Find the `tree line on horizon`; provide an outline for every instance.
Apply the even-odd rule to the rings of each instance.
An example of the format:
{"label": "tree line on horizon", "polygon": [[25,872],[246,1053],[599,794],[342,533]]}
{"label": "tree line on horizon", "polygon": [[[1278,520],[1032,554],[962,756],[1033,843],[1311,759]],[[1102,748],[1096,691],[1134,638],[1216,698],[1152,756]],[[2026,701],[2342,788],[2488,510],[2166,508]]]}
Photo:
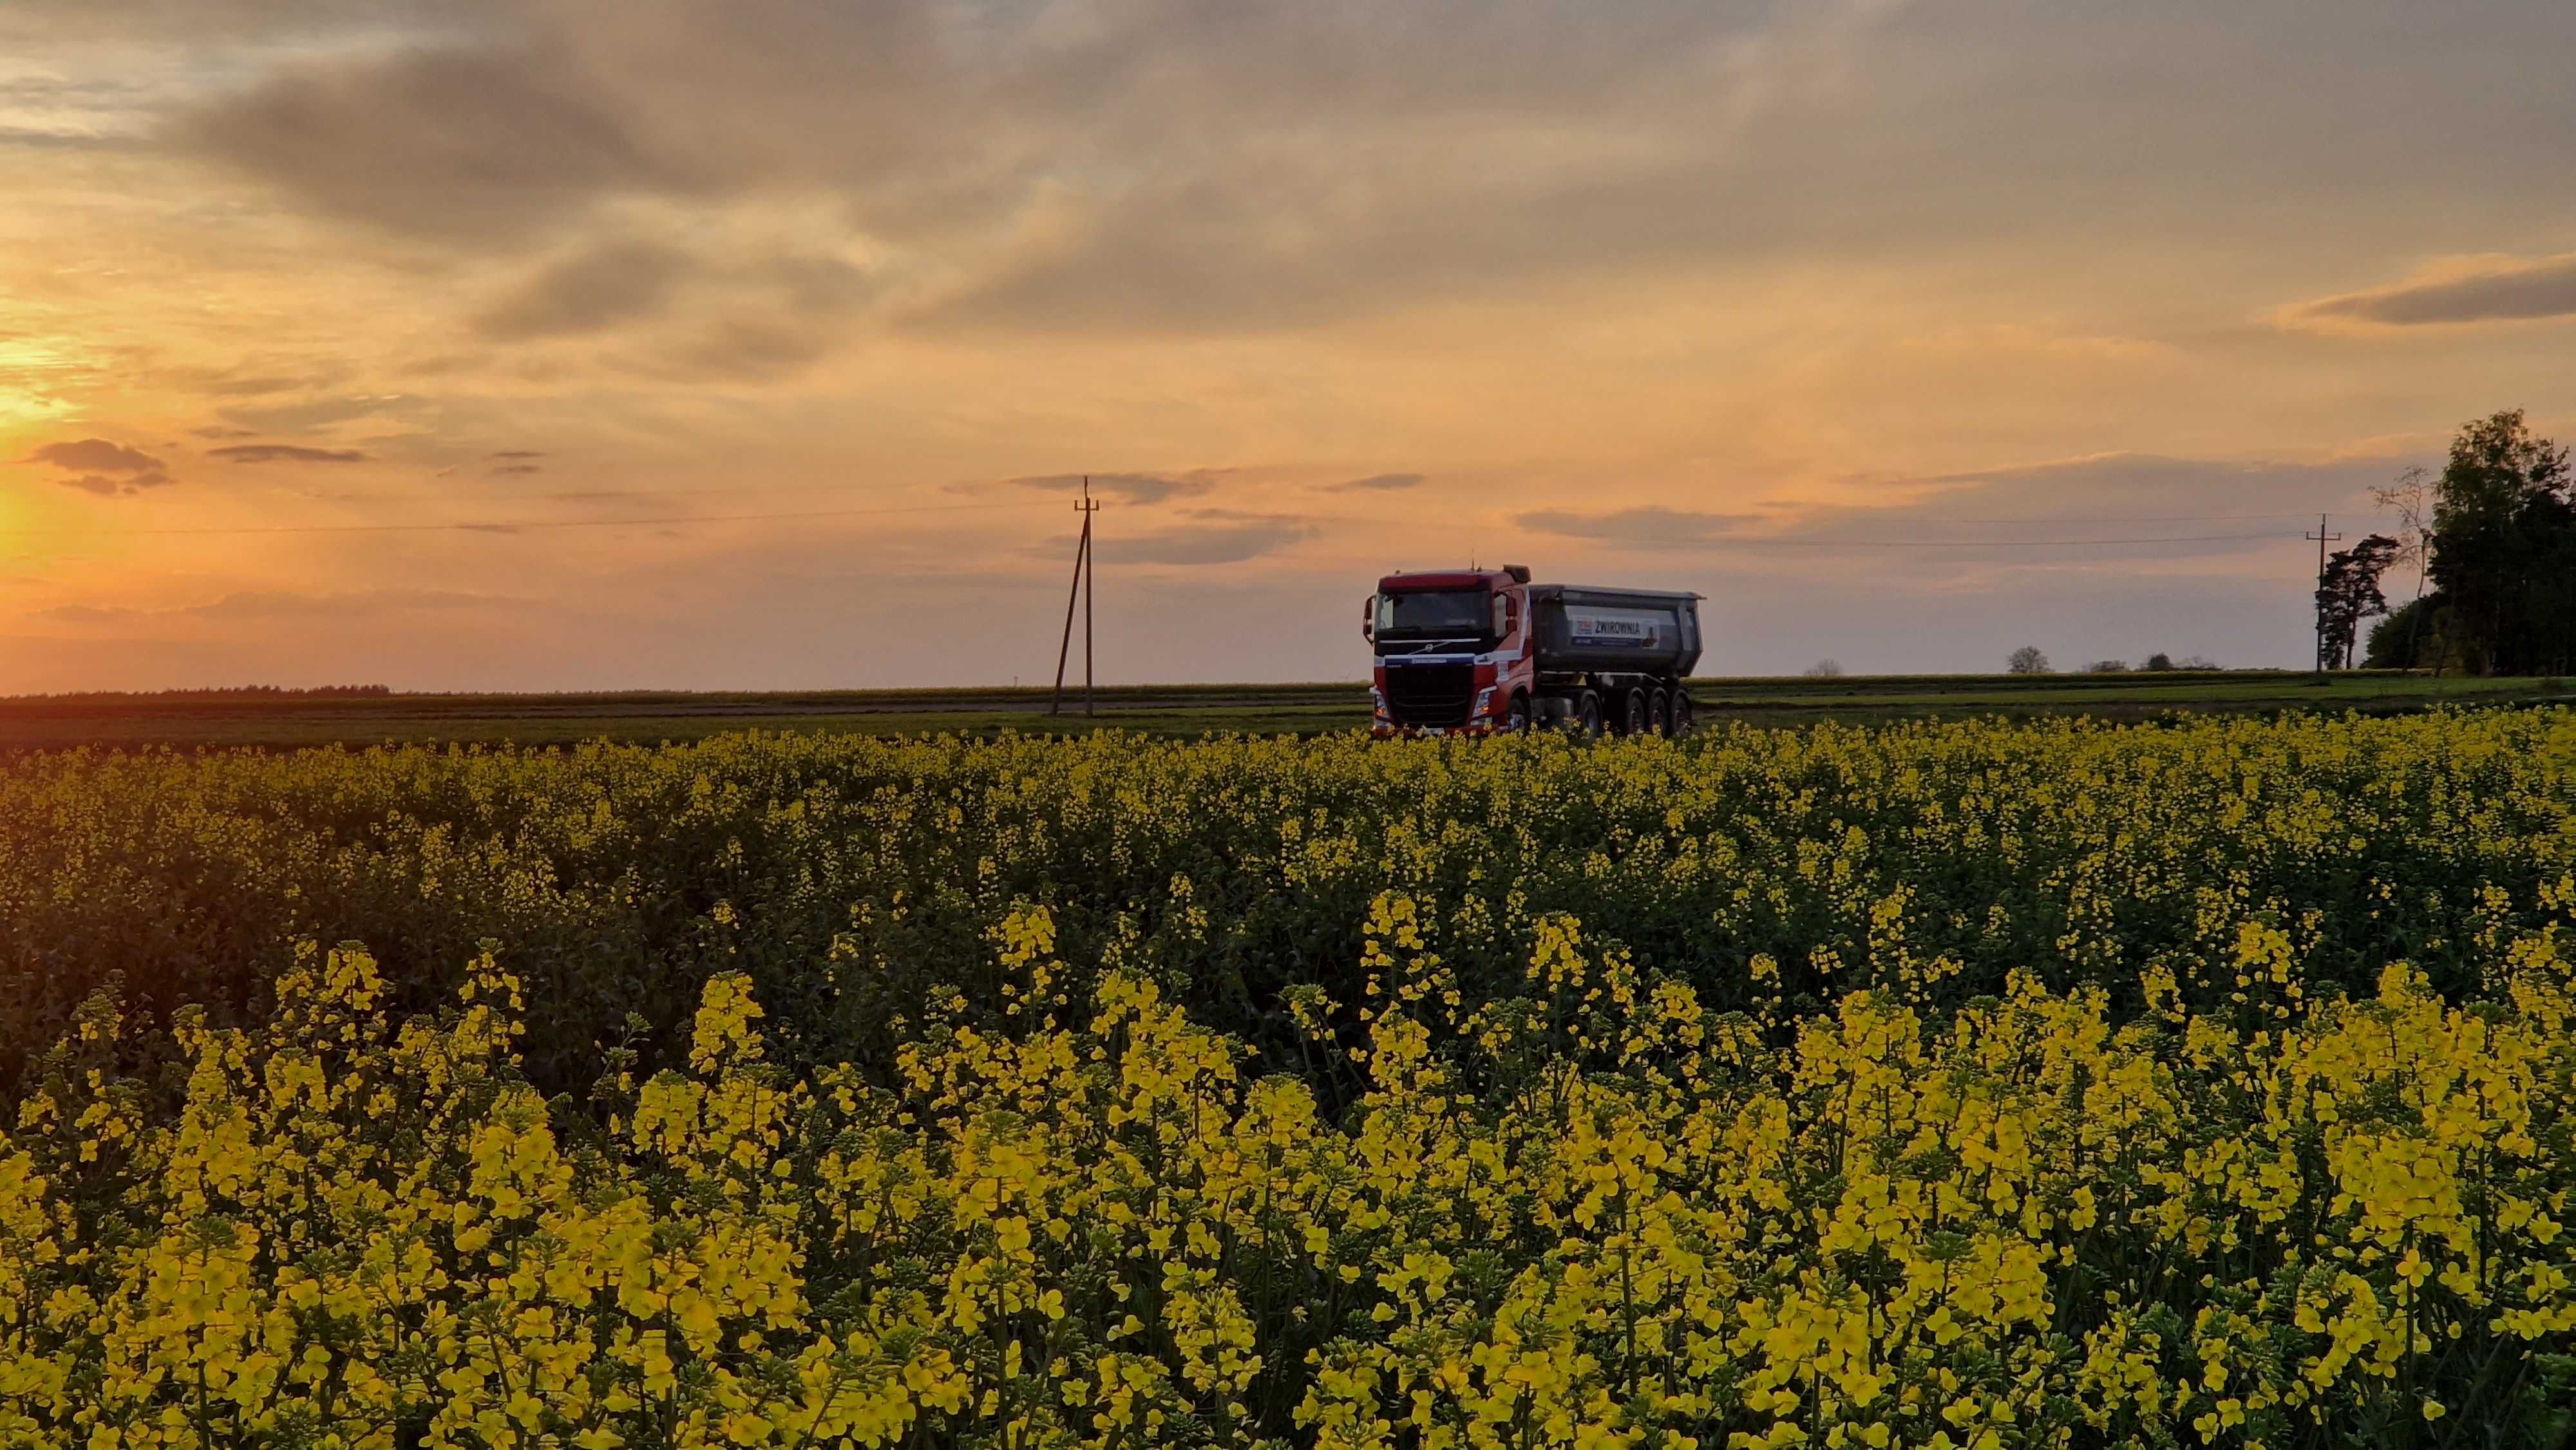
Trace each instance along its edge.
{"label": "tree line on horizon", "polygon": [[[2196,672],[2214,671],[2221,668],[2216,661],[2200,655],[2190,655],[2177,660],[2164,651],[2156,651],[2134,668],[2126,659],[2108,658],[2094,661],[2081,667],[2081,672],[2094,674]],[[2006,673],[2016,675],[2046,675],[2058,673],[2047,654],[2036,645],[2024,645],[2011,652],[2006,661]]]}
{"label": "tree line on horizon", "polygon": [[296,687],[269,684],[199,687],[177,687],[148,690],[84,690],[23,693],[0,695],[0,701],[57,703],[78,701],[205,700],[332,699],[385,697],[394,693],[389,685],[380,683]]}

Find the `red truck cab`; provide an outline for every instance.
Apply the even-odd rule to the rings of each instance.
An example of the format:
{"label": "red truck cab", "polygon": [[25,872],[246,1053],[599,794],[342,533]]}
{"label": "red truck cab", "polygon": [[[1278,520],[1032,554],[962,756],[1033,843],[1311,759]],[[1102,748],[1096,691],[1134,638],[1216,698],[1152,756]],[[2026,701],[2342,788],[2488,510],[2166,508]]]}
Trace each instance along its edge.
{"label": "red truck cab", "polygon": [[1363,632],[1375,649],[1373,734],[1384,735],[1474,734],[1528,728],[1534,688],[1527,568],[1509,565],[1499,569],[1408,572],[1384,576],[1364,607]]}

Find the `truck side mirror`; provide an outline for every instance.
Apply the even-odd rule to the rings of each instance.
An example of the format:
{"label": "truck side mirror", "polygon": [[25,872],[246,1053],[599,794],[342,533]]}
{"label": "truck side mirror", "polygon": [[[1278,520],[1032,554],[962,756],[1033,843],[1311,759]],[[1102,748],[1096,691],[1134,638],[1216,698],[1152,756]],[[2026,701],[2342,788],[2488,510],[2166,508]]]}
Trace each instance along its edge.
{"label": "truck side mirror", "polygon": [[1510,596],[1497,592],[1491,599],[1491,632],[1497,642],[1508,636],[1511,619]]}
{"label": "truck side mirror", "polygon": [[1364,639],[1373,643],[1377,600],[1377,596],[1373,594],[1364,599],[1363,606],[1362,635]]}

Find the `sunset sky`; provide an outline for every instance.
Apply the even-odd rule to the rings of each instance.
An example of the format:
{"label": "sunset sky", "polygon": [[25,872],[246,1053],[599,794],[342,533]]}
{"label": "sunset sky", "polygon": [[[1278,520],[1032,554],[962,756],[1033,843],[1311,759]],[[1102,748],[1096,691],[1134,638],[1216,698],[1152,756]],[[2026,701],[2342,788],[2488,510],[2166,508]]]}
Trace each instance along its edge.
{"label": "sunset sky", "polygon": [[2352,538],[2376,526],[2368,490],[2438,455],[2459,422],[2509,406],[2563,440],[2576,417],[2576,7],[2563,0],[2155,0],[1565,0],[439,0],[0,0],[0,693],[376,681],[400,688],[815,687],[1037,681],[1052,667],[1082,472],[1101,489],[1100,668],[1108,681],[1347,678],[1366,672],[1358,603],[1387,569],[1525,561],[1543,578],[1700,589],[1711,673],[1991,669],[2028,642],[2066,666],[2163,650],[2237,664],[2305,663],[2317,511]]}

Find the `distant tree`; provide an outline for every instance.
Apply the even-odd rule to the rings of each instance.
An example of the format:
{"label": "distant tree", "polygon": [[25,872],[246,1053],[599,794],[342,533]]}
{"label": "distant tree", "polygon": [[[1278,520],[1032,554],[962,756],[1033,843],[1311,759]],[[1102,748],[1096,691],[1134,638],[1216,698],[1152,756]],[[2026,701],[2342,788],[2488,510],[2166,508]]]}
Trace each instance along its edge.
{"label": "distant tree", "polygon": [[2125,660],[2115,659],[2103,659],[2091,663],[2087,668],[2087,672],[2101,674],[2129,672],[2130,667]]}
{"label": "distant tree", "polygon": [[2372,669],[2419,669],[2439,673],[2468,670],[2471,664],[2464,651],[2454,617],[2440,592],[2391,608],[2369,631],[2362,667]]}
{"label": "distant tree", "polygon": [[2145,672],[2170,672],[2176,668],[2173,660],[2166,652],[2158,651],[2150,655],[2141,667]]}
{"label": "distant tree", "polygon": [[2419,647],[2424,643],[2423,624],[2427,608],[2419,598],[2395,607],[2382,615],[2369,631],[2362,667],[2368,669],[2414,669],[2425,661]]}
{"label": "distant tree", "polygon": [[2176,668],[2186,671],[2215,671],[2221,668],[2218,663],[2208,657],[2195,654],[2188,656],[2177,662]]}
{"label": "distant tree", "polygon": [[2447,613],[2451,636],[2439,658],[2456,657],[2477,673],[2563,673],[2576,663],[2576,481],[2568,449],[2532,436],[2519,409],[2466,424],[2454,438],[2448,459],[2436,483],[2428,542],[2430,580]]}
{"label": "distant tree", "polygon": [[1825,658],[1808,667],[1803,673],[1807,678],[1838,678],[1844,675],[1844,669],[1835,659]]}
{"label": "distant tree", "polygon": [[2053,673],[2053,669],[2045,653],[2036,646],[2026,645],[2013,651],[2008,658],[2007,667],[2008,673],[2019,675],[2041,675]]}
{"label": "distant tree", "polygon": [[2332,554],[2315,595],[2318,618],[2320,669],[2350,668],[2357,629],[2364,620],[2387,613],[2387,605],[2379,584],[2380,577],[2401,554],[2400,542],[2386,535],[2372,534],[2351,548]]}
{"label": "distant tree", "polygon": [[[2405,610],[2407,635],[2403,655],[2409,662],[2404,668],[2412,668],[2427,610],[2420,608],[2429,582],[2430,522],[2436,495],[2431,473],[2420,465],[2403,470],[2393,485],[2372,490],[2376,505],[2396,511],[2399,521],[2396,537],[2400,548],[2394,563],[2415,571],[2414,609]],[[2373,628],[2369,657],[2376,660],[2382,656],[2378,627]],[[2399,666],[2365,664],[2369,668],[2391,668]]]}

